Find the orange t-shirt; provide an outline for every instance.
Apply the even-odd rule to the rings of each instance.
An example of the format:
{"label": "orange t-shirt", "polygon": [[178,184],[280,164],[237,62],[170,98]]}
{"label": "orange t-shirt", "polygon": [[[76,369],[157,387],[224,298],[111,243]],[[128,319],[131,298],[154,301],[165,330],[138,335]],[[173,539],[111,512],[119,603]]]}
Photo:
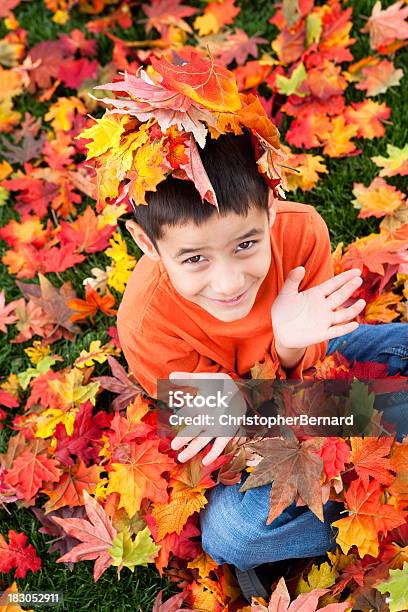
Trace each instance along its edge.
{"label": "orange t-shirt", "polygon": [[[278,201],[276,218],[270,232],[272,256],[269,270],[259,289],[253,306],[248,315],[238,321],[226,322],[219,320],[198,305],[186,299],[175,290],[161,262],[153,261],[145,255],[141,257],[131,275],[118,311],[117,320],[118,334],[129,369],[151,397],[157,397],[157,379],[167,379],[171,371],[200,372],[224,372],[235,378],[245,378],[256,362],[262,362],[269,356],[281,378],[286,378],[286,373],[280,365],[275,346],[271,318],[271,307],[291,269],[301,265],[305,267],[306,273],[299,287],[300,291],[317,285],[334,276],[329,235],[326,223],[313,206],[287,201]],[[307,347],[304,357],[290,374],[290,378],[303,378],[302,372],[312,366],[326,354],[328,341]]]}

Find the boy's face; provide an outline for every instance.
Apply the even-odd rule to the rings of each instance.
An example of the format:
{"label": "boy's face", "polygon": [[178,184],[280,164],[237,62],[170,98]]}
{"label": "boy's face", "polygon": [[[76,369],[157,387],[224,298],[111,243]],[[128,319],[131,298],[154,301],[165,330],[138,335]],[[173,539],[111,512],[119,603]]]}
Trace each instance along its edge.
{"label": "boy's face", "polygon": [[247,217],[231,212],[222,217],[216,214],[199,226],[195,225],[192,221],[177,227],[165,226],[162,239],[157,241],[159,254],[141,228],[133,221],[126,224],[134,239],[145,254],[155,260],[161,260],[176,291],[186,299],[200,306],[216,318],[225,322],[229,322],[241,319],[249,313],[255,301],[257,293],[268,271],[271,262],[270,229],[274,222],[276,202],[271,195],[269,199],[269,221],[265,211],[254,208],[249,209]]}

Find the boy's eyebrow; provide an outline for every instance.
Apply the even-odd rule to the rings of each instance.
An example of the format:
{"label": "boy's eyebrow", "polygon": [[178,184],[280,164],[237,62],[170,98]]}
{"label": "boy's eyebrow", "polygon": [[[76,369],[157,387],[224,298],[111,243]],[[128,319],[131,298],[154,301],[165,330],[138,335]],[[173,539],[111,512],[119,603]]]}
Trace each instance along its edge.
{"label": "boy's eyebrow", "polygon": [[[239,240],[241,241],[246,239],[250,237],[259,236],[263,234],[263,229],[253,228],[241,236],[233,239],[229,242],[234,242]],[[173,257],[178,258],[186,254],[195,252],[203,250],[209,247],[206,246],[199,246],[201,247],[189,248],[180,248]]]}

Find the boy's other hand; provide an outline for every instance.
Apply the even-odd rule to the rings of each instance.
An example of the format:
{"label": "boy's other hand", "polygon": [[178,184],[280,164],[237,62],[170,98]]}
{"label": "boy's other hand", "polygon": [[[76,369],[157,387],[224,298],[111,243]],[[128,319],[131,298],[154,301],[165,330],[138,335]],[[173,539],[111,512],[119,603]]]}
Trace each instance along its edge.
{"label": "boy's other hand", "polygon": [[[202,460],[203,465],[208,465],[214,461],[223,452],[229,441],[235,437],[240,427],[237,426],[234,436],[229,436],[215,437],[212,435],[206,435],[207,428],[209,433],[214,432],[214,426],[197,426],[191,425],[183,428],[175,437],[171,443],[172,450],[178,450],[185,446],[182,452],[178,454],[177,459],[181,462],[186,462],[197,454],[210,442],[214,439],[213,447]],[[231,392],[231,399],[233,407],[230,413],[239,414],[245,414],[246,410],[246,403],[234,381],[227,373],[209,373],[201,372],[197,373],[181,372],[172,372],[169,376],[169,380],[183,379],[194,380],[194,386],[198,388],[202,395],[207,395],[209,391],[208,384],[209,379],[224,380],[223,393]],[[198,412],[197,409],[184,407],[177,411],[185,416],[188,414],[192,416]],[[202,413],[204,409],[200,408],[198,413]]]}
{"label": "boy's other hand", "polygon": [[272,306],[271,312],[272,324],[276,344],[287,349],[303,349],[307,347],[354,331],[360,324],[356,321],[351,321],[365,308],[366,300],[360,299],[347,308],[341,307],[362,283],[361,271],[357,268],[346,271],[316,286],[301,292],[297,291],[305,273],[305,268],[300,266],[290,271],[282,288]]}

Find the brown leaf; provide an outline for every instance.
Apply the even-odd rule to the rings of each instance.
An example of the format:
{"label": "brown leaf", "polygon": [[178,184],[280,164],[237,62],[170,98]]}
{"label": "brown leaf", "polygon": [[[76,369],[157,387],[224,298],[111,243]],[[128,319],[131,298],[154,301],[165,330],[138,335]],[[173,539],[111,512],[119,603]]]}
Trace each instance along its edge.
{"label": "brown leaf", "polygon": [[42,308],[46,312],[50,319],[54,324],[54,328],[51,333],[51,338],[57,339],[63,336],[69,339],[73,339],[74,335],[80,332],[80,328],[71,321],[71,316],[76,312],[67,306],[68,301],[77,297],[70,281],[65,282],[59,289],[53,286],[49,280],[43,275],[39,273],[40,286],[34,284],[24,283],[20,281],[16,281],[16,283],[24,295]]}
{"label": "brown leaf", "polygon": [[299,496],[309,507],[319,519],[323,522],[322,492],[320,481],[323,470],[323,461],[313,450],[313,441],[309,440],[299,444],[296,440],[286,440],[278,438],[271,438],[248,445],[250,449],[263,457],[262,461],[256,466],[240,490],[241,492],[273,482],[270,498],[270,512],[266,524],[270,524],[287,507]]}

